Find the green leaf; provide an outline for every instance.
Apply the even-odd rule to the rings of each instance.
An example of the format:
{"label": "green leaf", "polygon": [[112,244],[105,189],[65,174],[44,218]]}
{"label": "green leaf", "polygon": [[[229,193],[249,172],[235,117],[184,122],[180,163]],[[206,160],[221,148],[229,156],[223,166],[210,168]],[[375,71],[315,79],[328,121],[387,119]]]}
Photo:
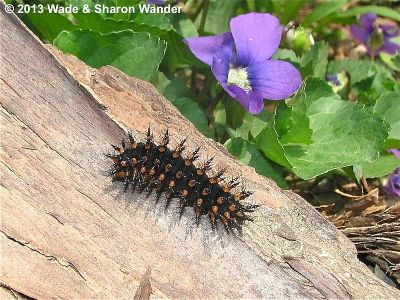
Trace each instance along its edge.
{"label": "green leaf", "polygon": [[395,71],[400,71],[400,54],[395,55],[395,56],[388,54],[384,52],[380,52],[379,55],[382,60],[388,67]]}
{"label": "green leaf", "polygon": [[229,99],[225,102],[226,118],[226,124],[230,126],[231,128],[236,129],[240,127],[243,123],[244,115],[245,117],[246,113],[245,109],[241,106],[237,100],[229,96],[226,97]]}
{"label": "green leaf", "polygon": [[112,33],[117,31],[121,31],[130,29],[136,32],[146,32],[155,37],[168,33],[168,26],[159,26],[151,24],[140,23],[133,21],[121,20],[117,20],[110,18],[103,18],[101,15],[94,13],[85,14],[81,12],[73,16],[75,20],[81,29],[88,29],[104,34]]}
{"label": "green leaf", "polygon": [[[79,11],[81,11],[85,6],[91,10],[89,11],[94,11],[95,7],[96,4],[101,5],[103,5],[107,7],[111,7],[116,5],[118,0],[96,0],[95,2],[92,0],[64,0],[65,5],[67,6],[78,7]],[[107,17],[111,17],[115,14],[106,12],[103,13],[104,12],[100,13],[104,18]],[[57,2],[54,0],[47,0],[51,2]],[[128,0],[131,1],[136,1],[134,0]],[[62,1],[57,1],[60,2]]]}
{"label": "green leaf", "polygon": [[309,15],[307,15],[302,23],[302,26],[307,27],[308,27],[314,22],[316,22],[336,12],[341,9],[341,7],[348,1],[344,0],[337,0],[333,1],[328,1],[324,3],[322,3],[316,6]]}
{"label": "green leaf", "polygon": [[194,66],[204,68],[206,65],[196,58],[190,50],[188,46],[183,42],[183,38],[189,37],[193,37],[198,36],[197,30],[193,22],[183,14],[170,14],[169,17],[170,21],[173,25],[174,30],[169,31],[169,32],[162,35],[161,38],[165,39],[168,44],[165,62],[167,65],[171,73],[174,73],[177,68],[190,66]]}
{"label": "green leaf", "polygon": [[312,131],[309,127],[309,119],[304,113],[305,106],[304,103],[298,103],[298,105],[291,107],[282,102],[277,106],[276,111],[276,118],[275,118],[277,134],[279,135],[280,142],[283,146],[287,145],[306,144],[311,144],[311,139]]}
{"label": "green leaf", "polygon": [[172,30],[167,33],[159,37],[163,39],[168,43],[165,62],[169,69],[171,74],[175,72],[177,68],[191,66],[201,67],[205,67],[206,65],[194,56],[187,45],[183,42],[183,38],[176,31]]}
{"label": "green leaf", "polygon": [[295,19],[298,14],[299,10],[309,1],[303,0],[298,0],[294,1],[290,0],[271,0],[272,3],[274,7],[274,11],[280,20],[282,24],[286,24],[287,23],[291,20]]}
{"label": "green leaf", "polygon": [[214,110],[214,126],[216,134],[216,140],[219,141],[223,141],[227,140],[223,138],[227,131],[226,118],[225,99],[221,99],[217,104]]}
{"label": "green leaf", "polygon": [[169,31],[173,29],[173,25],[169,22],[169,18],[163,13],[135,13],[135,14],[132,19],[135,23],[139,24],[143,24],[149,26],[156,27],[160,29],[165,31]]}
{"label": "green leaf", "polygon": [[158,71],[152,76],[151,81],[151,83],[155,86],[159,93],[164,94],[166,88],[171,82],[162,72]]}
{"label": "green leaf", "polygon": [[201,108],[198,103],[191,99],[193,96],[192,94],[185,84],[182,79],[175,77],[172,78],[169,83],[165,85],[165,76],[158,76],[158,80],[162,80],[162,87],[164,90],[163,94],[184,116],[195,125],[198,130],[208,137],[214,137],[213,131],[209,128],[208,124],[208,120],[205,114]]}
{"label": "green leaf", "polygon": [[[292,112],[292,107],[290,107],[283,101],[279,103],[278,103],[275,109],[275,127],[278,137],[281,138],[286,134],[287,134],[289,130],[292,125],[292,116],[293,110]],[[308,128],[308,123],[306,127]]]}
{"label": "green leaf", "polygon": [[295,174],[304,179],[308,179],[325,173],[331,170],[357,164],[362,164],[371,162],[377,159],[382,149],[390,127],[381,117],[373,113],[371,110],[352,102],[342,100],[336,95],[319,97],[322,90],[327,90],[327,84],[322,81],[317,81],[313,79],[305,81],[304,96],[301,92],[292,102],[300,101],[305,103],[305,113],[309,120],[309,125],[312,132],[311,139],[312,143],[308,145],[289,145],[284,147],[285,155],[292,166]]}
{"label": "green leaf", "polygon": [[62,32],[54,41],[54,45],[64,52],[69,53],[74,55],[89,65],[96,68],[107,65],[111,65],[119,69],[128,75],[137,77],[148,80],[156,72],[165,52],[166,46],[165,42],[153,37],[146,33],[136,32],[128,30],[107,34],[102,34],[88,30],[77,30],[69,32]]}
{"label": "green leaf", "polygon": [[[105,34],[125,30],[130,29],[136,32],[147,32],[153,37],[158,37],[167,42],[168,46],[166,52],[166,58],[163,63],[167,64],[172,74],[179,67],[185,67],[189,65],[204,67],[204,64],[197,59],[183,42],[183,37],[175,31],[168,19],[164,14],[139,14],[137,13],[132,17],[132,21],[122,20],[116,20],[109,18],[104,18],[98,14],[93,13],[89,14],[78,13],[74,16],[81,29],[88,29]],[[182,32],[182,27],[178,29]]]}
{"label": "green leaf", "polygon": [[398,139],[387,139],[385,143],[385,144],[384,148],[387,149],[400,149],[400,140]]}
{"label": "green leaf", "polygon": [[190,37],[194,37],[198,36],[197,28],[196,27],[192,21],[192,20],[188,18],[185,14],[172,14],[172,12],[169,16],[170,23],[174,26],[173,27],[179,35],[185,38]]}
{"label": "green leaf", "polygon": [[[108,6],[128,7],[131,6],[135,7],[135,14],[137,14],[137,12],[139,9],[138,4],[144,1],[140,0],[110,0],[114,3],[109,4]],[[132,14],[127,12],[127,13],[120,12],[107,16],[111,17],[116,20],[129,20],[132,18]]]}
{"label": "green leaf", "polygon": [[258,174],[265,176],[265,177],[273,179],[278,185],[280,187],[284,189],[288,189],[288,186],[283,177],[273,168],[269,162],[255,146],[244,140],[240,138],[229,139],[225,144],[225,146],[231,154],[235,156],[238,160],[254,168]]}
{"label": "green leaf", "polygon": [[273,55],[273,59],[282,60],[289,62],[293,64],[298,68],[300,68],[301,63],[301,59],[298,57],[296,55],[294,51],[289,49],[278,49],[276,53]]}
{"label": "green leaf", "polygon": [[366,79],[372,77],[376,74],[376,67],[374,63],[370,61],[362,60],[336,60],[330,62],[328,68],[328,73],[332,74],[336,74],[345,71],[349,73],[352,85],[353,85]]}
{"label": "green leaf", "polygon": [[208,120],[198,104],[194,101],[189,98],[179,98],[171,102],[189,121],[195,125],[198,130],[208,137],[213,137],[213,134],[211,130],[208,126]]}
{"label": "green leaf", "polygon": [[374,108],[374,112],[380,115],[390,124],[392,128],[389,133],[389,139],[393,139],[400,140],[400,92],[387,92],[383,94],[377,101]]}
{"label": "green leaf", "polygon": [[35,27],[36,31],[41,39],[50,43],[53,43],[54,39],[64,30],[68,31],[73,30],[77,28],[77,26],[73,24],[64,16],[60,14],[54,13],[50,13],[46,11],[40,14],[38,13],[31,13],[24,15],[24,18],[27,18],[31,23]]}
{"label": "green leaf", "polygon": [[257,136],[255,139],[256,146],[264,155],[264,156],[277,163],[281,165],[286,167],[291,168],[291,165],[288,160],[285,154],[284,149],[279,140],[277,133],[275,129],[275,122],[274,124],[275,119],[273,118],[261,132]]}
{"label": "green leaf", "polygon": [[177,99],[182,98],[193,98],[192,94],[182,79],[175,77],[173,77],[170,82],[165,88],[163,95],[172,102]]}
{"label": "green leaf", "polygon": [[324,79],[326,71],[328,60],[328,48],[327,44],[322,42],[318,42],[302,57],[301,62],[301,73],[303,77],[311,76],[317,78]]}
{"label": "green leaf", "polygon": [[275,127],[279,136],[280,143],[284,146],[289,145],[310,144],[312,141],[312,131],[310,128],[308,115],[306,114],[308,106],[312,104],[312,102],[320,98],[332,96],[333,97],[339,97],[334,94],[330,86],[318,80],[309,78],[303,85],[294,98],[281,103],[276,107]]}
{"label": "green leaf", "polygon": [[381,155],[378,159],[370,163],[360,164],[361,169],[361,176],[368,178],[382,177],[390,173],[400,166],[400,159],[393,155],[394,154],[389,154],[389,153],[385,155]]}
{"label": "green leaf", "polygon": [[392,62],[393,60],[394,68],[395,70],[400,71],[400,54],[397,54],[394,58],[393,56]]}
{"label": "green leaf", "polygon": [[[373,80],[369,89],[365,91],[366,93],[371,99],[376,100],[383,94],[388,91],[395,91],[396,87],[398,84],[392,74],[383,68],[379,67],[381,68],[377,68],[377,72]],[[354,87],[353,90],[354,92]]]}
{"label": "green leaf", "polygon": [[262,112],[256,115],[251,114],[247,112],[245,112],[242,125],[240,126],[236,129],[236,133],[241,137],[246,140],[251,140],[259,134],[266,126],[273,116],[273,114],[272,114],[266,110],[263,110]]}
{"label": "green leaf", "polygon": [[[240,4],[240,0],[221,1],[217,1],[213,0],[215,1],[210,1],[206,20],[205,25],[205,31],[213,34],[217,34],[225,32],[230,31],[229,26],[230,19],[235,16],[235,13]],[[195,22],[198,26],[202,16],[201,12]]]}
{"label": "green leaf", "polygon": [[251,114],[244,110],[236,100],[229,98],[225,105],[226,113],[226,124],[230,127],[226,127],[231,137],[240,137],[245,140],[252,141],[266,126],[273,116],[268,110],[264,110],[260,113],[256,115]]}
{"label": "green leaf", "polygon": [[379,6],[372,5],[368,6],[361,6],[355,7],[346,11],[338,13],[335,18],[342,18],[355,16],[360,15],[371,12],[375,13],[380,16],[390,18],[396,21],[400,22],[400,13],[397,11],[388,7],[383,6]]}

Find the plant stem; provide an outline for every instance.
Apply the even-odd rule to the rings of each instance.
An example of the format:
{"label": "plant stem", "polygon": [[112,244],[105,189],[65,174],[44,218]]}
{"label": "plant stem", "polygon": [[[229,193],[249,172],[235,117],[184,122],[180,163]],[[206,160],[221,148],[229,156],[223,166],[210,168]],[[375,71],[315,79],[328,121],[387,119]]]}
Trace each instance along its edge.
{"label": "plant stem", "polygon": [[210,103],[207,108],[205,113],[207,117],[208,116],[209,116],[219,100],[225,95],[225,91],[222,89],[215,97]]}
{"label": "plant stem", "polygon": [[206,76],[205,82],[203,87],[201,91],[197,97],[197,99],[199,103],[202,103],[208,92],[213,82],[213,81],[210,76]]}
{"label": "plant stem", "polygon": [[196,20],[200,13],[204,5],[204,1],[202,1],[198,6],[195,11],[193,15],[192,14],[191,18],[193,22]]}
{"label": "plant stem", "polygon": [[196,94],[196,71],[195,67],[192,67],[191,80],[191,90],[194,95]]}
{"label": "plant stem", "polygon": [[204,34],[204,29],[207,15],[208,11],[209,4],[209,0],[204,0],[204,2],[202,14],[200,23],[198,31],[199,35],[200,36]]}

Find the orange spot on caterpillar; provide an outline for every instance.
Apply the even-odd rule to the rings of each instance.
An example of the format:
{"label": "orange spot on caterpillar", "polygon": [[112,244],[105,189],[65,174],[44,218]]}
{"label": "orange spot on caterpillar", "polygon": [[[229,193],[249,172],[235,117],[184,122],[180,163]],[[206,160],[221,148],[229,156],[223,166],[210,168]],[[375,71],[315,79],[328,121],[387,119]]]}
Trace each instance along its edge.
{"label": "orange spot on caterpillar", "polygon": [[126,172],[124,171],[120,171],[116,173],[116,177],[117,177],[121,178],[126,176]]}
{"label": "orange spot on caterpillar", "polygon": [[200,176],[205,174],[205,173],[204,169],[197,169],[196,171],[197,175],[201,175]]}
{"label": "orange spot on caterpillar", "polygon": [[209,194],[210,192],[211,191],[207,188],[204,188],[202,191],[202,195],[205,196]]}

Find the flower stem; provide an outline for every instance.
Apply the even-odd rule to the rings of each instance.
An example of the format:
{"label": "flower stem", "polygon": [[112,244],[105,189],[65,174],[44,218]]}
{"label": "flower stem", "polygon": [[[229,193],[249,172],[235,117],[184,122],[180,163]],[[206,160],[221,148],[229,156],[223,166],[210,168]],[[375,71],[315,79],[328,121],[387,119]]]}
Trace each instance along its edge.
{"label": "flower stem", "polygon": [[215,97],[210,103],[207,108],[205,113],[207,117],[208,116],[209,116],[219,100],[225,95],[225,92],[223,88]]}
{"label": "flower stem", "polygon": [[[375,62],[375,56],[373,55],[371,55],[371,61],[374,62]],[[372,54],[374,54],[373,52]]]}
{"label": "flower stem", "polygon": [[200,36],[204,34],[204,29],[207,15],[208,11],[209,4],[209,0],[204,0],[203,9],[200,23],[198,31],[199,35]]}

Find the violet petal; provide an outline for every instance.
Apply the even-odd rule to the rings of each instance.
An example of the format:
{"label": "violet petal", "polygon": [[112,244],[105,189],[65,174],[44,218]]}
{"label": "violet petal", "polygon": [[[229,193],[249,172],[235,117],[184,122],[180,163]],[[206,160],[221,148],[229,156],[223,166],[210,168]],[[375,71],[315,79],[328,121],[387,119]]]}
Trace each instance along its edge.
{"label": "violet petal", "polygon": [[270,60],[251,65],[247,68],[248,76],[251,85],[254,91],[260,92],[264,98],[274,100],[279,100],[287,98],[295,93],[300,87],[302,80],[300,73],[293,65],[287,62],[278,60]]}
{"label": "violet petal", "polygon": [[400,45],[397,44],[389,41],[390,40],[385,40],[385,42],[383,46],[379,49],[379,53],[381,51],[385,52],[389,54],[397,54],[395,53],[400,52]]}
{"label": "violet petal", "polygon": [[250,13],[241,15],[231,19],[230,24],[231,31],[234,39],[237,53],[237,62],[239,66],[246,66],[250,64],[267,60],[275,53],[280,44],[282,29],[277,18],[269,14],[263,13]]}
{"label": "violet petal", "polygon": [[396,37],[400,35],[400,30],[396,29],[396,27],[395,26],[387,25],[380,25],[380,27],[382,30],[385,37],[386,38],[391,38]]}
{"label": "violet petal", "polygon": [[213,57],[217,55],[222,47],[225,46],[231,48],[233,52],[234,47],[234,43],[231,32],[227,32],[222,34],[213,36],[201,37],[197,37],[187,38],[183,40],[189,47],[193,54],[199,59],[205,63],[211,66],[213,62]]}
{"label": "violet petal", "polygon": [[399,197],[400,197],[400,168],[397,168],[393,173],[389,175],[387,184],[386,185],[386,190],[388,194],[395,195]]}
{"label": "violet petal", "polygon": [[396,156],[398,158],[400,158],[400,149],[390,149],[389,152],[390,152]]}
{"label": "violet petal", "polygon": [[368,39],[370,34],[364,29],[355,25],[351,25],[350,28],[350,32],[353,38],[362,43],[367,43]]}
{"label": "violet petal", "polygon": [[372,31],[374,28],[374,23],[377,17],[378,16],[374,13],[364,13],[360,18],[360,24],[369,31]]}
{"label": "violet petal", "polygon": [[147,4],[153,4],[160,5],[164,4],[166,0],[147,0]]}
{"label": "violet petal", "polygon": [[218,55],[213,56],[212,68],[211,66],[212,71],[220,84],[225,84],[226,86],[229,71],[230,65],[233,61],[234,57],[234,50],[228,46],[224,46],[219,49]]}
{"label": "violet petal", "polygon": [[264,108],[264,104],[263,97],[261,93],[257,91],[251,91],[247,92],[245,91],[241,88],[236,85],[229,85],[228,88],[229,94],[233,95],[234,98],[238,100],[241,105],[248,111],[253,114],[257,114],[261,112]]}

